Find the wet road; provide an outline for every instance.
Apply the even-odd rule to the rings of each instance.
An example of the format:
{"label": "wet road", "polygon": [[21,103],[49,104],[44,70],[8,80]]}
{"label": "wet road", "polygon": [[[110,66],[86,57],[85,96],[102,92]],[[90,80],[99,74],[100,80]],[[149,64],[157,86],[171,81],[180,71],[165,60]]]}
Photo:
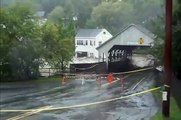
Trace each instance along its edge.
{"label": "wet road", "polygon": [[[7,109],[25,110],[39,108],[47,106],[54,108],[65,106],[79,105],[81,104],[98,102],[123,96],[130,94],[150,88],[153,84],[154,78],[152,72],[140,72],[129,75],[125,75],[124,89],[122,88],[120,80],[111,84],[107,84],[106,80],[102,78],[102,84],[101,89],[97,84],[95,79],[85,79],[84,78],[85,82],[82,86],[82,78],[78,78],[69,80],[63,85],[59,82],[54,82],[38,83],[32,83],[1,84],[0,87],[1,92],[0,107],[2,110]],[[30,120],[148,120],[158,111],[158,107],[151,93],[147,93],[140,95],[115,101],[98,104],[87,106],[71,108],[60,109],[54,110],[42,111],[26,116],[27,112],[11,112],[13,113],[0,112],[1,120],[10,119],[16,116],[20,115],[21,119]]]}

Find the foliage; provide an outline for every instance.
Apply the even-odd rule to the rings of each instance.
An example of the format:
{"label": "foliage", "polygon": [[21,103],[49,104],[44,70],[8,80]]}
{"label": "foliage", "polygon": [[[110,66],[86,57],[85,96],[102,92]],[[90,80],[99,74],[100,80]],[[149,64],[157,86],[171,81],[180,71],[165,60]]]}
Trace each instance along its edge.
{"label": "foliage", "polygon": [[54,8],[48,15],[48,19],[52,21],[53,22],[57,22],[63,18],[64,16],[64,11],[62,7],[60,6],[58,6]]}
{"label": "foliage", "polygon": [[63,26],[61,21],[58,23],[52,23],[48,21],[42,28],[43,33],[42,42],[43,45],[45,50],[45,58],[51,66],[57,67],[61,68],[62,71],[64,71],[68,64],[68,63],[72,58],[74,49],[73,40],[73,35],[74,31],[72,23],[67,26]]}
{"label": "foliage", "polygon": [[[87,22],[87,26],[92,27],[102,27],[106,28],[110,31],[115,34],[115,33],[119,32],[121,28],[129,24],[133,23],[138,24],[142,24],[149,21],[158,15],[160,15],[162,10],[161,8],[162,2],[159,0],[148,0],[150,1],[144,0],[124,0],[120,1],[116,0],[108,0],[110,1],[103,2],[97,6],[93,8],[93,10],[91,16],[91,20],[90,18]],[[156,10],[154,9],[158,9],[157,10],[156,12],[152,12]],[[145,12],[140,12],[143,11]]]}
{"label": "foliage", "polygon": [[157,35],[157,36],[154,41],[154,45],[148,52],[151,54],[158,60],[156,64],[163,65],[163,57],[164,49],[165,33],[165,20],[163,16],[158,17],[160,16],[157,17],[153,20],[152,20],[149,22],[145,24],[144,25],[149,29],[152,31],[153,31],[154,34]]}
{"label": "foliage", "polygon": [[[181,72],[181,62],[180,64],[181,58],[180,52],[181,50],[181,31],[181,2],[178,0],[174,5],[173,14],[173,18],[172,35],[172,55],[173,61],[172,59],[173,65],[173,70],[178,76]],[[163,64],[164,47],[165,35],[165,21],[164,16],[159,16],[161,17],[156,17],[155,19],[150,22],[144,25],[150,28],[158,37],[154,42],[154,46],[155,45],[152,49],[151,52],[156,58],[160,60],[160,64]]]}
{"label": "foliage", "polygon": [[79,1],[75,0],[32,0],[35,4],[39,4],[36,6],[40,7],[37,9],[43,10],[45,11],[47,15],[53,11],[57,6],[62,6],[64,13],[63,19],[64,18],[65,18],[69,20],[70,22],[74,16],[77,16],[78,20],[77,25],[80,27],[84,27],[87,20],[88,19],[90,18],[90,15],[92,11],[93,7],[97,6],[101,1],[102,0],[77,0]]}
{"label": "foliage", "polygon": [[0,25],[1,34],[0,39],[1,45],[0,49],[2,54],[1,55],[0,63],[1,65],[1,78],[4,79],[9,79],[6,77],[10,77],[14,79],[29,79],[37,77],[39,72],[38,71],[38,60],[40,55],[39,52],[39,46],[40,40],[39,31],[40,33],[37,23],[32,19],[35,19],[34,16],[33,12],[31,10],[31,5],[29,5],[23,2],[17,2],[11,6],[7,8],[1,8],[1,12],[0,16],[1,26]]}
{"label": "foliage", "polygon": [[93,11],[94,7],[95,7],[101,3],[101,0],[79,0],[79,2],[78,2],[74,0],[72,0],[72,2],[74,6],[74,12],[75,10],[74,15],[75,17],[76,15],[78,19],[77,24],[77,26],[81,28],[87,27],[86,24],[86,22],[90,19],[92,11]]}
{"label": "foliage", "polygon": [[173,26],[173,37],[172,41],[173,55],[173,67],[176,74],[181,79],[181,55],[180,51],[181,53],[181,33],[180,35],[181,31],[181,1],[179,0],[177,0],[177,4],[176,2],[174,11]]}
{"label": "foliage", "polygon": [[74,17],[75,15],[78,19],[76,23],[78,28],[94,28],[98,27],[102,28],[107,28],[110,32],[115,34],[115,33],[119,32],[121,28],[131,23],[142,24],[146,22],[150,22],[150,20],[155,19],[155,17],[163,14],[163,8],[160,6],[163,6],[164,2],[163,0],[31,0],[36,7],[37,5],[37,10],[44,10],[48,18],[55,19],[60,18],[65,20],[64,22],[68,21],[72,21],[73,16]]}
{"label": "foliage", "polygon": [[134,12],[135,18],[136,16],[135,22],[142,23],[149,22],[149,21],[154,19],[154,18],[163,14],[164,8],[162,6],[165,4],[163,0],[122,0],[128,3],[133,5]]}
{"label": "foliage", "polygon": [[[91,19],[86,23],[91,27],[99,27],[103,28],[104,27],[110,31],[112,31],[114,33],[118,32],[121,28],[123,26],[127,25],[131,23],[134,16],[133,15],[133,9],[132,5],[128,4],[124,2],[104,2],[102,3],[93,9],[91,16]],[[89,24],[92,23],[94,24]]]}
{"label": "foliage", "polygon": [[60,67],[63,72],[68,63],[71,59],[73,55],[74,47],[73,41],[74,31],[74,26],[71,20],[66,24],[61,21],[60,16],[57,17],[58,12],[57,11],[61,9],[63,15],[63,9],[60,7],[55,8],[55,10],[51,12],[49,16],[53,20],[48,21],[44,24],[40,24],[40,20],[35,17],[35,12],[33,11],[34,7],[30,2],[23,2],[20,0],[13,4],[0,9],[0,22],[1,20],[0,29],[1,34],[0,37],[0,44],[1,42],[0,51],[1,49],[0,59],[1,79],[5,80],[9,79],[14,80],[24,80],[37,78],[39,75],[39,66],[46,60],[53,67]]}

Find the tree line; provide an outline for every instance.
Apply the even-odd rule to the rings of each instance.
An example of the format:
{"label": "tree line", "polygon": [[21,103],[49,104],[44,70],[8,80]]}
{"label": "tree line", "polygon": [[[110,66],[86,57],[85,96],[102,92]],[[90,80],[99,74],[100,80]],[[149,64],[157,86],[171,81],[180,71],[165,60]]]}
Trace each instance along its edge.
{"label": "tree line", "polygon": [[[181,2],[180,0],[176,0],[173,5],[173,10],[172,27],[172,69],[174,74],[180,79],[181,79],[181,33]],[[157,18],[153,20],[152,20],[146,24],[147,28],[148,28],[154,33],[158,36],[157,37],[154,42],[154,46],[149,52],[153,55],[159,60],[159,64],[162,65],[163,65],[164,59],[164,50],[165,32],[165,14],[155,17]]]}
{"label": "tree line", "polygon": [[0,58],[0,70],[1,80],[23,80],[34,79],[39,77],[39,66],[44,65],[46,60],[49,64],[49,65],[57,67],[64,71],[68,63],[71,59],[73,55],[74,49],[74,43],[73,39],[74,33],[74,26],[72,21],[67,24],[62,24],[64,23],[60,20],[55,23],[49,20],[42,24],[40,19],[35,15],[35,11],[33,11],[32,4],[25,2],[18,1],[13,4],[0,9],[0,34],[1,32],[0,39],[0,45],[1,43],[0,50],[1,51]]}
{"label": "tree line", "polygon": [[[113,34],[113,35],[117,33],[124,27],[132,23],[145,25],[144,24],[147,22],[153,19],[155,19],[155,17],[163,14],[164,8],[162,7],[164,4],[164,0],[18,0],[21,1],[29,1],[33,4],[34,10],[39,11],[45,11],[45,17],[55,22],[59,19],[63,19],[64,21],[71,20],[72,20],[72,18],[76,16],[78,20],[76,24],[78,28],[104,28],[106,29]],[[14,0],[2,0],[5,6],[6,5],[12,3],[12,1],[16,1]]]}

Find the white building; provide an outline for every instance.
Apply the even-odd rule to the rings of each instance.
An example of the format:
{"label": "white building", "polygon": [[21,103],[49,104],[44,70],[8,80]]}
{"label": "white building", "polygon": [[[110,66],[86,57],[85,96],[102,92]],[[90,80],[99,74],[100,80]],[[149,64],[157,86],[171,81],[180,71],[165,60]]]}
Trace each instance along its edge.
{"label": "white building", "polygon": [[99,46],[106,41],[112,37],[112,35],[105,29],[79,29],[75,37],[75,57],[78,58],[82,58],[82,57],[98,59],[98,51],[95,49]]}

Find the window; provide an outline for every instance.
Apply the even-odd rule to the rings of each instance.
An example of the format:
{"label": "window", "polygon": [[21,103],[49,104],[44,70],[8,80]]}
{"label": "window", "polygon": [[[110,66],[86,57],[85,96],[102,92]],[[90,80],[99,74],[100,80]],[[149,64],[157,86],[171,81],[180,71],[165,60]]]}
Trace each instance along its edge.
{"label": "window", "polygon": [[93,41],[90,40],[90,45],[93,46]]}
{"label": "window", "polygon": [[96,43],[94,40],[94,45],[95,47]]}
{"label": "window", "polygon": [[77,52],[77,57],[87,57],[88,53],[87,55],[87,52]]}
{"label": "window", "polygon": [[77,40],[77,45],[88,45],[88,41],[86,40]]}
{"label": "window", "polygon": [[83,40],[77,40],[77,45],[83,45]]}

